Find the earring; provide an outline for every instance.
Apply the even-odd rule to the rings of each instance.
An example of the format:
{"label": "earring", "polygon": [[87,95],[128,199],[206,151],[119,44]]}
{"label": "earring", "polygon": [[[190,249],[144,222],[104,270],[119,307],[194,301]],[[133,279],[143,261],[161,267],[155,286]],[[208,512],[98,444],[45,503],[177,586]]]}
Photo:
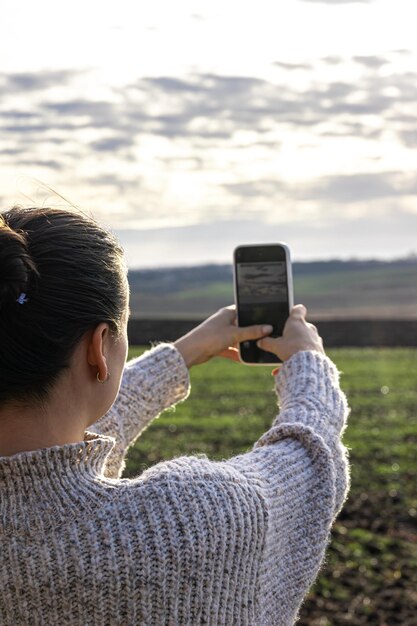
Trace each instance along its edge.
{"label": "earring", "polygon": [[103,384],[109,380],[110,378],[110,374],[109,371],[105,380],[101,380],[99,376],[99,372],[97,372],[97,381],[102,384]]}

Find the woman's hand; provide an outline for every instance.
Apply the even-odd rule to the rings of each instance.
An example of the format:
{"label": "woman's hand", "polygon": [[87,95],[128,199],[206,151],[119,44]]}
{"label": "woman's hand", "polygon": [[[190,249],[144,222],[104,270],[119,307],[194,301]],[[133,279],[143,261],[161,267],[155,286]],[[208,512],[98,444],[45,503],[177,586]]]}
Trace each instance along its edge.
{"label": "woman's hand", "polygon": [[324,354],[323,342],[315,326],[306,322],[307,309],[302,305],[296,305],[292,309],[289,317],[284,328],[282,337],[274,338],[270,337],[266,337],[257,342],[258,347],[264,350],[275,354],[283,361],[287,360],[297,352],[310,350],[320,352]]}
{"label": "woman's hand", "polygon": [[237,344],[247,340],[255,340],[265,336],[272,332],[274,327],[257,325],[239,328],[236,324],[236,313],[235,306],[231,305],[220,310],[186,335],[177,340],[174,345],[182,355],[188,367],[203,363],[215,356],[223,356],[239,362]]}

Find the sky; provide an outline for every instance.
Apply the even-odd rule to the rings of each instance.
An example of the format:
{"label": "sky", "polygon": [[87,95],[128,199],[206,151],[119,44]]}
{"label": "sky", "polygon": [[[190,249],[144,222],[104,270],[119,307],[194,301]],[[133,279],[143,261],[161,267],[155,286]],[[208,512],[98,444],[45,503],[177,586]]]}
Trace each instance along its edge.
{"label": "sky", "polygon": [[3,0],[0,27],[0,207],[73,204],[87,211],[119,236],[131,268],[231,262],[233,249],[238,244],[286,241],[295,260],[366,258],[396,259],[417,252],[417,40],[415,33],[417,10],[411,0],[256,0],[175,0],[73,1],[59,4],[56,0]]}

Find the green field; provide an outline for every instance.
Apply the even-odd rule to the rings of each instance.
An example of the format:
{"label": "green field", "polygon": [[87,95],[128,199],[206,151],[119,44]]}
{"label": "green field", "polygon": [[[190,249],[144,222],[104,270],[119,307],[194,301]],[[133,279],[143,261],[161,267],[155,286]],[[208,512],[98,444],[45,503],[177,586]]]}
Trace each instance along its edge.
{"label": "green field", "polygon": [[[322,572],[302,609],[299,626],[337,626],[341,625],[410,626],[416,624],[417,594],[417,351],[409,349],[340,349],[328,351],[330,356],[342,372],[342,387],[348,396],[352,410],[344,441],[350,450],[352,473],[352,486],[349,498],[334,527],[332,540]],[[133,476],[159,461],[185,454],[205,453],[212,459],[221,460],[249,450],[257,439],[269,426],[277,410],[270,368],[252,368],[220,359],[215,360],[191,370],[192,393],[189,399],[155,420],[130,451],[125,476]],[[138,355],[143,349],[131,349],[130,356]]]}
{"label": "green field", "polygon": [[[409,258],[408,260],[388,262],[364,261],[297,263],[293,265],[295,301],[304,303],[309,310],[309,316],[317,320],[322,319],[370,318],[375,319],[415,319],[417,315],[417,259]],[[232,266],[213,266],[182,268],[169,268],[147,271],[130,271],[129,278],[131,289],[131,307],[134,317],[141,318],[201,319],[234,301],[232,273]]]}

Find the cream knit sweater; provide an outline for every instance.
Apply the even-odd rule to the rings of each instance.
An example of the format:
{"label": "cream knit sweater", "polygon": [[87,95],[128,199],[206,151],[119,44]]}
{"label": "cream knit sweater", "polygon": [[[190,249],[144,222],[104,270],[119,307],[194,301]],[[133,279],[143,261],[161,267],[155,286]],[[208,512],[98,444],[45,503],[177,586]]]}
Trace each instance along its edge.
{"label": "cream knit sweater", "polygon": [[337,370],[329,359],[316,352],[300,352],[287,361],[276,378],[282,408],[271,427],[247,453],[217,463],[204,456],[176,458],[150,468],[134,480],[120,478],[127,449],[152,420],[166,408],[187,397],[189,390],[188,371],[179,352],[170,344],[162,344],[126,365],[119,395],[111,410],[85,433],[85,441],[0,458],[0,626],[222,626],[287,626],[294,623],[299,608],[322,563],[332,524],[347,494],[348,476],[346,452],[339,439],[348,413],[345,398],[339,387]]}

